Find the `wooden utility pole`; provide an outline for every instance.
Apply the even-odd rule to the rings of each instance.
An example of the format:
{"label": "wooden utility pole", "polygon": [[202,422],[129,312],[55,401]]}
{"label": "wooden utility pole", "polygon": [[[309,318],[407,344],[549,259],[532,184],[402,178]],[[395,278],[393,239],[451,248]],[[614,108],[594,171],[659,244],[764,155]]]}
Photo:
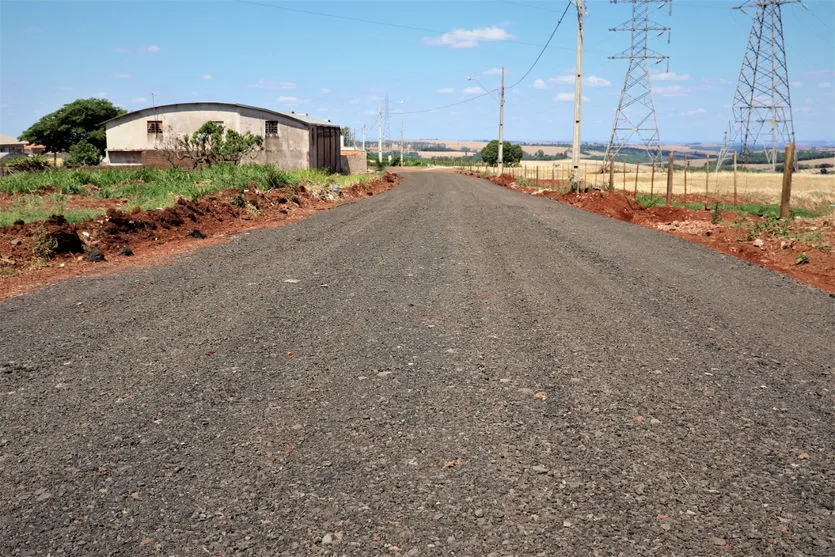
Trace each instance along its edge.
{"label": "wooden utility pole", "polygon": [[795,143],[792,142],[787,145],[785,153],[782,187],[782,192],[780,210],[780,218],[787,218],[791,217],[790,204],[792,179],[794,167]]}
{"label": "wooden utility pole", "polygon": [[666,205],[670,206],[673,189],[673,169],[674,155],[670,151],[668,160],[667,177]]}

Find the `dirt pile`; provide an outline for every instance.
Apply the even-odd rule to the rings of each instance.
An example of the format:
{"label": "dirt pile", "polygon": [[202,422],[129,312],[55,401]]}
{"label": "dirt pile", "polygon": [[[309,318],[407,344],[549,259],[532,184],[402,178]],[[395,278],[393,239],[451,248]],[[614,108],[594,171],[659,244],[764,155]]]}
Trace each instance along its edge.
{"label": "dirt pile", "polygon": [[333,185],[324,192],[313,192],[304,186],[260,191],[253,182],[248,190],[225,190],[194,200],[181,198],[173,205],[163,209],[123,211],[112,207],[101,218],[71,225],[61,215],[54,215],[46,221],[25,224],[21,222],[0,229],[0,299],[47,281],[85,271],[90,266],[104,261],[117,262],[127,257],[170,251],[184,251],[186,245],[202,245],[214,238],[224,238],[233,233],[258,227],[276,226],[299,219],[316,211],[327,209],[347,200],[365,197],[391,189],[399,183],[399,176],[387,172],[376,180],[341,189]]}
{"label": "dirt pile", "polygon": [[[487,179],[498,185],[533,195],[544,197],[616,219],[673,234],[758,265],[789,275],[802,282],[835,294],[835,217],[786,221],[728,211],[714,211],[709,202],[705,202],[703,211],[673,206],[657,206],[645,208],[636,202],[631,194],[595,190],[579,193],[564,193],[519,186],[506,175]],[[678,195],[674,201],[683,201]]]}

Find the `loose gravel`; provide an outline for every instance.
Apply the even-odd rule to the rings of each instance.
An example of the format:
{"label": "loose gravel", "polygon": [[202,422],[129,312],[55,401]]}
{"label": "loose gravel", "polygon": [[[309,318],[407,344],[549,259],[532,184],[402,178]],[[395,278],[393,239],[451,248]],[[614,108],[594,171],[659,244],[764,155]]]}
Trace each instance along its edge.
{"label": "loose gravel", "polygon": [[291,226],[246,234],[229,244],[206,248],[161,267],[68,282],[0,303],[0,552],[5,555],[730,555],[831,555],[835,552],[833,406],[835,298],[781,276],[670,236],[457,175],[414,172],[396,190],[320,214]]}

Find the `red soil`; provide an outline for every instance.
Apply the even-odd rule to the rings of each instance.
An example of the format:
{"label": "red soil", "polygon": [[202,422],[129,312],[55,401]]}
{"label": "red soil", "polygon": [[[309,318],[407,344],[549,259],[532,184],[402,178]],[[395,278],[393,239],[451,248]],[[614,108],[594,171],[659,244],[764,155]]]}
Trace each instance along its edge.
{"label": "red soil", "polygon": [[[128,267],[152,265],[163,262],[174,254],[190,251],[198,247],[228,241],[231,235],[253,229],[281,226],[306,217],[317,211],[329,209],[340,203],[389,190],[399,183],[399,178],[387,173],[378,180],[343,189],[331,199],[314,195],[302,187],[298,191],[284,190],[257,191],[254,187],[248,191],[224,190],[195,201],[181,199],[170,208],[154,210],[135,210],[129,213],[118,210],[119,202],[74,196],[70,197],[73,207],[109,208],[105,217],[77,224],[69,224],[61,217],[54,216],[43,222],[13,225],[0,228],[0,299],[30,291],[44,284],[75,276],[104,274]],[[105,255],[107,261],[98,263],[85,261],[82,252],[97,249]],[[33,250],[44,245],[54,248],[52,257],[37,257]],[[122,255],[127,247],[137,256]],[[71,206],[69,198],[64,207]]]}

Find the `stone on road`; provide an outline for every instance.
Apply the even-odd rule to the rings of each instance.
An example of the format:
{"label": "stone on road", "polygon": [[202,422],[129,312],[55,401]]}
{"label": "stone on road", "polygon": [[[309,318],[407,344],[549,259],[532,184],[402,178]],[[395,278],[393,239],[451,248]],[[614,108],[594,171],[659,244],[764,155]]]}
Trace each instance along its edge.
{"label": "stone on road", "polygon": [[454,174],[412,172],[396,190],[323,213],[293,225],[244,235],[232,243],[206,248],[161,267],[129,270],[118,275],[68,281],[0,305],[0,555],[704,555],[830,555],[834,553],[833,383],[835,300],[820,291],[679,239]]}

